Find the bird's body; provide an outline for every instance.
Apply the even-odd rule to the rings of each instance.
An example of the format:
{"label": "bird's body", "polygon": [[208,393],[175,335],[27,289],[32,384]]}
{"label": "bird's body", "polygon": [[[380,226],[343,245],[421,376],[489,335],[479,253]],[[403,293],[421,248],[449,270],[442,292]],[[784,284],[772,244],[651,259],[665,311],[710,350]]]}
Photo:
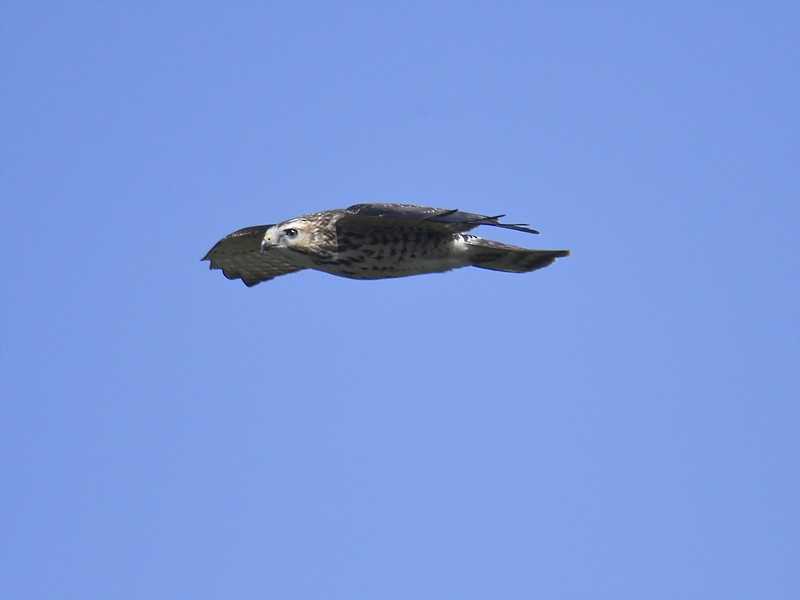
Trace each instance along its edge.
{"label": "bird's body", "polygon": [[482,224],[532,233],[539,233],[523,225],[500,223],[497,218],[451,210],[396,204],[362,204],[302,216],[277,224],[242,229],[220,240],[204,258],[231,279],[240,278],[249,286],[288,273],[306,269],[313,269],[352,279],[381,279],[447,271],[458,267],[471,266],[509,272],[527,272],[544,267],[569,254],[566,250],[533,250],[512,246],[464,233]]}

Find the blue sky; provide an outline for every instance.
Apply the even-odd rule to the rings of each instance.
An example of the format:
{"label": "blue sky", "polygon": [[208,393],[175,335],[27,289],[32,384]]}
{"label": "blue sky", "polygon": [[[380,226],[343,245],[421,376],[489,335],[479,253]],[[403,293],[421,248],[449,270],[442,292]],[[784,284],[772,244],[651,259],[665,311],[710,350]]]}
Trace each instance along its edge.
{"label": "blue sky", "polygon": [[[16,2],[0,8],[2,167],[2,356],[0,585],[12,598],[795,598],[800,596],[800,357],[797,231],[800,227],[800,6],[793,2],[460,2],[200,2]],[[507,230],[482,232],[510,243],[572,250],[574,255],[530,276],[474,270],[366,283],[306,271],[248,289],[199,262],[218,238],[238,228],[370,201],[404,202],[499,214],[542,230],[538,238]]]}

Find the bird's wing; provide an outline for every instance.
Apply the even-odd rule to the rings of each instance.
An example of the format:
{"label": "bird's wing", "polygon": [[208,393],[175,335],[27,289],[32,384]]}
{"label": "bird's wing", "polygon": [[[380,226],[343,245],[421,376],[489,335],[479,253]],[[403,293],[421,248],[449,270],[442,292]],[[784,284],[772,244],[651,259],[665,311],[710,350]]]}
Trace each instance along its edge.
{"label": "bird's wing", "polygon": [[282,275],[298,271],[304,268],[277,252],[261,252],[260,245],[266,231],[272,225],[263,225],[241,229],[225,237],[215,244],[202,260],[210,260],[210,269],[221,269],[228,279],[240,279],[249,287]]}
{"label": "bird's wing", "polygon": [[338,222],[343,225],[379,226],[383,223],[408,224],[432,230],[455,232],[461,232],[470,230],[480,225],[487,225],[536,234],[540,233],[524,224],[514,224],[500,223],[499,219],[505,215],[487,216],[463,212],[456,209],[445,209],[402,204],[376,203],[354,205],[344,210],[345,214]]}

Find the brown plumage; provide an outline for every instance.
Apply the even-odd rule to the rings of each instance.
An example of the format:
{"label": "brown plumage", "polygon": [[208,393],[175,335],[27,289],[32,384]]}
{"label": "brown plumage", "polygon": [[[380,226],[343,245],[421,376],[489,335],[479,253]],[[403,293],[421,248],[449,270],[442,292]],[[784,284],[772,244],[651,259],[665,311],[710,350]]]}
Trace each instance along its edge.
{"label": "brown plumage", "polygon": [[401,204],[358,204],[345,209],[335,209],[302,216],[274,225],[265,225],[241,229],[220,240],[202,259],[210,261],[210,269],[221,269],[228,279],[240,279],[248,286],[303,269],[314,269],[353,279],[382,279],[445,271],[466,266],[516,273],[528,272],[548,266],[557,259],[569,255],[569,250],[534,250],[509,245],[464,233],[482,224],[535,234],[539,232],[524,225],[498,222],[501,215],[492,217],[452,210]]}

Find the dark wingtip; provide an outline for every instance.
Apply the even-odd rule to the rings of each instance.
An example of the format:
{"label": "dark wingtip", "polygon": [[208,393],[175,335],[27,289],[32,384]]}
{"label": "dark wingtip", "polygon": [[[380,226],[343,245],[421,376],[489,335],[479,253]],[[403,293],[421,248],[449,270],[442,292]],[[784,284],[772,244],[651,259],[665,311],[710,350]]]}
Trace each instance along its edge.
{"label": "dark wingtip", "polygon": [[502,228],[505,228],[523,232],[533,234],[540,234],[540,231],[531,228],[526,224],[516,224],[496,223],[492,223],[495,225]]}

